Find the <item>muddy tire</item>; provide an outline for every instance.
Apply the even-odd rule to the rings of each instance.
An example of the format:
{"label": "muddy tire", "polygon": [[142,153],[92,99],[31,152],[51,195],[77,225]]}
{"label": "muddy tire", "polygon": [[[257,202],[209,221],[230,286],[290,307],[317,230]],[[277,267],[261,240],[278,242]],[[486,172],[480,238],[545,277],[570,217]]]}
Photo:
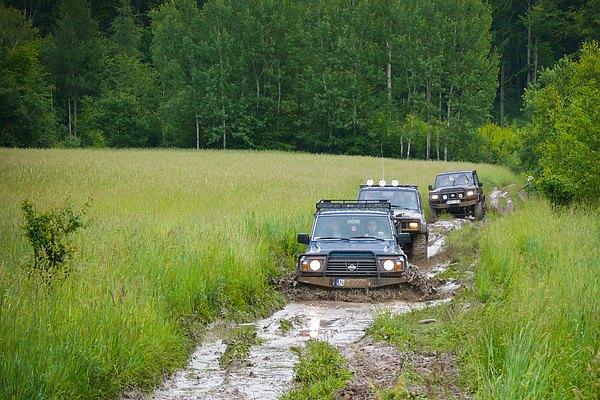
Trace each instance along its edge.
{"label": "muddy tire", "polygon": [[419,234],[415,236],[413,243],[412,241],[411,256],[412,260],[409,261],[416,262],[423,261],[427,260],[427,255],[428,257],[427,251],[428,239],[426,234]]}
{"label": "muddy tire", "polygon": [[431,219],[434,223],[435,222],[438,220],[439,213],[438,210],[434,208],[430,208]]}
{"label": "muddy tire", "polygon": [[485,212],[484,211],[483,202],[477,202],[473,207],[473,215],[476,220],[482,220],[484,217]]}

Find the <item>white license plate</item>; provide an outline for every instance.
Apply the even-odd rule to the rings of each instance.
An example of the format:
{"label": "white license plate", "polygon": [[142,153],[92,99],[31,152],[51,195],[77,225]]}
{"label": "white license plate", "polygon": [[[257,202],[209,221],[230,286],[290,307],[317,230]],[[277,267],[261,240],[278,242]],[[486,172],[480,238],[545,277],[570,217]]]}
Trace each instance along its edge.
{"label": "white license plate", "polygon": [[370,286],[370,284],[368,280],[364,279],[340,278],[335,278],[334,283],[334,287],[358,288],[362,288],[366,286]]}
{"label": "white license plate", "polygon": [[448,199],[447,204],[460,204],[460,200],[449,200]]}

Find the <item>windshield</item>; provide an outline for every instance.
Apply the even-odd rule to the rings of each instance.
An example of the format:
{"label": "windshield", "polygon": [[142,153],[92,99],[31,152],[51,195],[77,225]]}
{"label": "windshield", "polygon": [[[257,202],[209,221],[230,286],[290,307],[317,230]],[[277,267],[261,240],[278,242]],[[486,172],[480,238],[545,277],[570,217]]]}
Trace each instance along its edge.
{"label": "windshield", "polygon": [[331,215],[329,216],[318,216],[314,228],[313,239],[346,239],[373,238],[387,240],[393,240],[393,235],[389,217],[377,215]]}
{"label": "windshield", "polygon": [[473,185],[472,177],[470,173],[454,173],[450,174],[437,175],[435,183],[435,187],[461,186],[466,186]]}
{"label": "windshield", "polygon": [[361,190],[358,197],[358,200],[388,200],[393,207],[398,207],[416,210],[419,210],[418,196],[416,190],[404,190],[400,189],[396,190],[387,190],[367,189],[365,190]]}

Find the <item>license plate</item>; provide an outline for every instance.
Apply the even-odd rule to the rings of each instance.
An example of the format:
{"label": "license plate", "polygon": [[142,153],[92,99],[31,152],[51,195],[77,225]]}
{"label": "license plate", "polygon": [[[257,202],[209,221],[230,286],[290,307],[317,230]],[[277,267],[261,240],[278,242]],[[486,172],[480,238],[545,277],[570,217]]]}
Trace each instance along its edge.
{"label": "license plate", "polygon": [[460,204],[460,200],[449,200],[448,199],[447,204]]}
{"label": "license plate", "polygon": [[365,287],[370,286],[369,280],[365,279],[356,279],[340,278],[336,278],[334,282],[334,287],[344,288],[348,288]]}

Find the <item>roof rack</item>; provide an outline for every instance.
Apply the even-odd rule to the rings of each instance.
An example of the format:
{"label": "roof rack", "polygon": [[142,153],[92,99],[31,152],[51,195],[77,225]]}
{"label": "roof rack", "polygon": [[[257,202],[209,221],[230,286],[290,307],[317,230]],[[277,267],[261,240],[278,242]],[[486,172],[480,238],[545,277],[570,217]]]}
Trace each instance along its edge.
{"label": "roof rack", "polygon": [[384,186],[374,185],[362,184],[358,186],[362,188],[364,187],[369,188],[375,188],[373,189],[382,188],[390,188],[405,187],[416,188],[420,187],[418,185],[408,184],[403,184],[393,185],[387,184]]}
{"label": "roof rack", "polygon": [[320,200],[316,205],[317,211],[321,210],[344,209],[349,209],[378,210],[387,211],[391,210],[391,203],[387,200]]}

